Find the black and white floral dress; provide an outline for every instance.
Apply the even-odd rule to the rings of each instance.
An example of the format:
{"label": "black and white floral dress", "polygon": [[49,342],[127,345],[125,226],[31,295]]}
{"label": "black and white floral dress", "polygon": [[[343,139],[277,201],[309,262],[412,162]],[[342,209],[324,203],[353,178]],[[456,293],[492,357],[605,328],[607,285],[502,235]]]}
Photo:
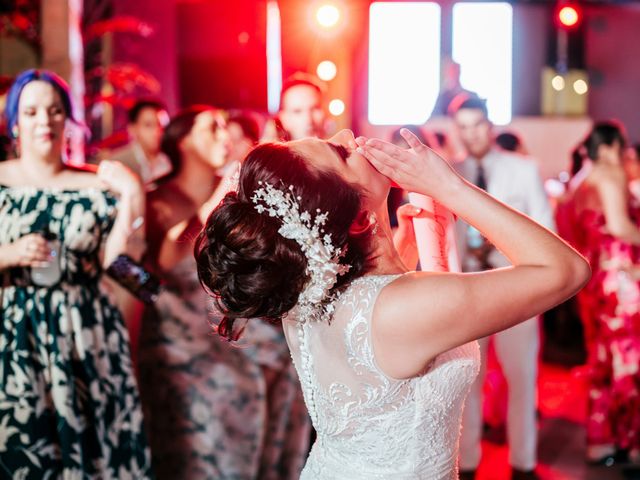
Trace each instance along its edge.
{"label": "black and white floral dress", "polygon": [[128,334],[120,314],[99,288],[100,268],[99,251],[114,223],[116,200],[110,193],[96,189],[68,190],[0,186],[0,244],[8,244],[29,233],[47,230],[56,235],[61,242],[61,280],[51,287],[37,287],[30,279],[30,269],[16,268],[0,272],[3,278],[0,336],[0,478],[29,479],[142,479],[150,477],[150,457],[145,438],[138,392],[132,371]]}

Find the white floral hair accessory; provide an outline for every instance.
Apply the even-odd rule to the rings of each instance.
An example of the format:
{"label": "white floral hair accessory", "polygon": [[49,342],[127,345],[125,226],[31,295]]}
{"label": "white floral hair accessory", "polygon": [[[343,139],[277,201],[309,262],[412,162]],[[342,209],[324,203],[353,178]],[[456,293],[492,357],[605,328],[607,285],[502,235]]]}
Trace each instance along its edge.
{"label": "white floral hair accessory", "polygon": [[283,223],[277,232],[285,238],[295,240],[300,246],[307,260],[307,267],[306,272],[310,278],[299,296],[297,305],[300,321],[328,319],[334,309],[329,292],[336,282],[338,275],[343,275],[350,269],[349,265],[340,264],[339,260],[347,250],[336,248],[332,243],[330,234],[325,234],[323,227],[329,214],[317,210],[313,221],[310,213],[306,211],[301,212],[298,202],[302,198],[293,196],[293,186],[289,186],[289,191],[281,191],[270,184],[259,181],[261,187],[257,189],[251,199],[259,213],[266,213],[271,217],[279,218]]}

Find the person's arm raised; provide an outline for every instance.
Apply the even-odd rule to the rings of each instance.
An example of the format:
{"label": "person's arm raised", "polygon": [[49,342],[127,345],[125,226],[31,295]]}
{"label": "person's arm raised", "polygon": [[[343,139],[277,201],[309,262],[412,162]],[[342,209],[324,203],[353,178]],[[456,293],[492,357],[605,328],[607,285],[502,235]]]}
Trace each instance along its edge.
{"label": "person's arm raised", "polygon": [[105,161],[99,165],[97,174],[100,180],[112,191],[119,195],[116,220],[107,238],[102,255],[102,264],[106,268],[116,259],[119,254],[126,252],[136,260],[140,259],[146,249],[144,228],[140,228],[144,222],[146,206],[146,201],[144,188],[138,176],[122,163],[114,161]]}
{"label": "person's arm raised", "polygon": [[402,134],[412,148],[404,150],[374,138],[359,146],[359,150],[379,171],[407,190],[430,196],[482,232],[513,263],[512,267],[471,274],[441,273],[416,273],[406,274],[383,289],[374,308],[372,332],[377,361],[386,373],[393,377],[404,378],[416,375],[437,355],[456,347],[515,325],[548,309],[576,293],[588,280],[590,273],[588,264],[579,254],[553,233],[462,179],[449,164],[421,143],[410,132],[403,130]]}

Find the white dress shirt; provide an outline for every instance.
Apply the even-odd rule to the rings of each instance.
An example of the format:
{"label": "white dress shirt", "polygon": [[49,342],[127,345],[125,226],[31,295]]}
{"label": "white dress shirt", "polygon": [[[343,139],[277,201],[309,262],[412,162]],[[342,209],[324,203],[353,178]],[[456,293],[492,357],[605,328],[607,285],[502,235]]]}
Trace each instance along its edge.
{"label": "white dress shirt", "polygon": [[[491,195],[513,208],[527,215],[537,222],[550,229],[555,231],[555,224],[553,215],[536,162],[530,158],[496,149],[492,149],[482,160],[482,165],[487,184],[487,190]],[[468,224],[460,219],[456,227],[457,244],[460,255],[463,271],[479,271],[481,266],[475,257],[467,254],[467,236]],[[456,170],[466,179],[475,184],[479,166],[477,159],[470,156],[463,161],[455,165]],[[487,263],[494,268],[503,267],[511,264],[506,257],[494,248],[487,257]]]}

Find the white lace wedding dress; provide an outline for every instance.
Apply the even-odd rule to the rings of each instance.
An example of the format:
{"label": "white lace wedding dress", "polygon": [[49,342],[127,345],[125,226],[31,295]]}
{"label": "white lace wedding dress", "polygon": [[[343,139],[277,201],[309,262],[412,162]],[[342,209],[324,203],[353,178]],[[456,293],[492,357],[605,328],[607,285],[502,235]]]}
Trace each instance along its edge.
{"label": "white lace wedding dress", "polygon": [[317,433],[317,438],[301,476],[301,480],[457,479],[457,455],[462,411],[465,397],[479,369],[479,349],[476,341],[438,356],[424,375],[406,380],[396,380],[385,375],[376,365],[370,335],[371,315],[376,298],[383,287],[399,276],[388,276],[366,276],[355,280],[336,301],[336,311],[330,324],[322,322],[298,323],[293,315],[284,322],[286,335],[301,382],[307,407]]}

